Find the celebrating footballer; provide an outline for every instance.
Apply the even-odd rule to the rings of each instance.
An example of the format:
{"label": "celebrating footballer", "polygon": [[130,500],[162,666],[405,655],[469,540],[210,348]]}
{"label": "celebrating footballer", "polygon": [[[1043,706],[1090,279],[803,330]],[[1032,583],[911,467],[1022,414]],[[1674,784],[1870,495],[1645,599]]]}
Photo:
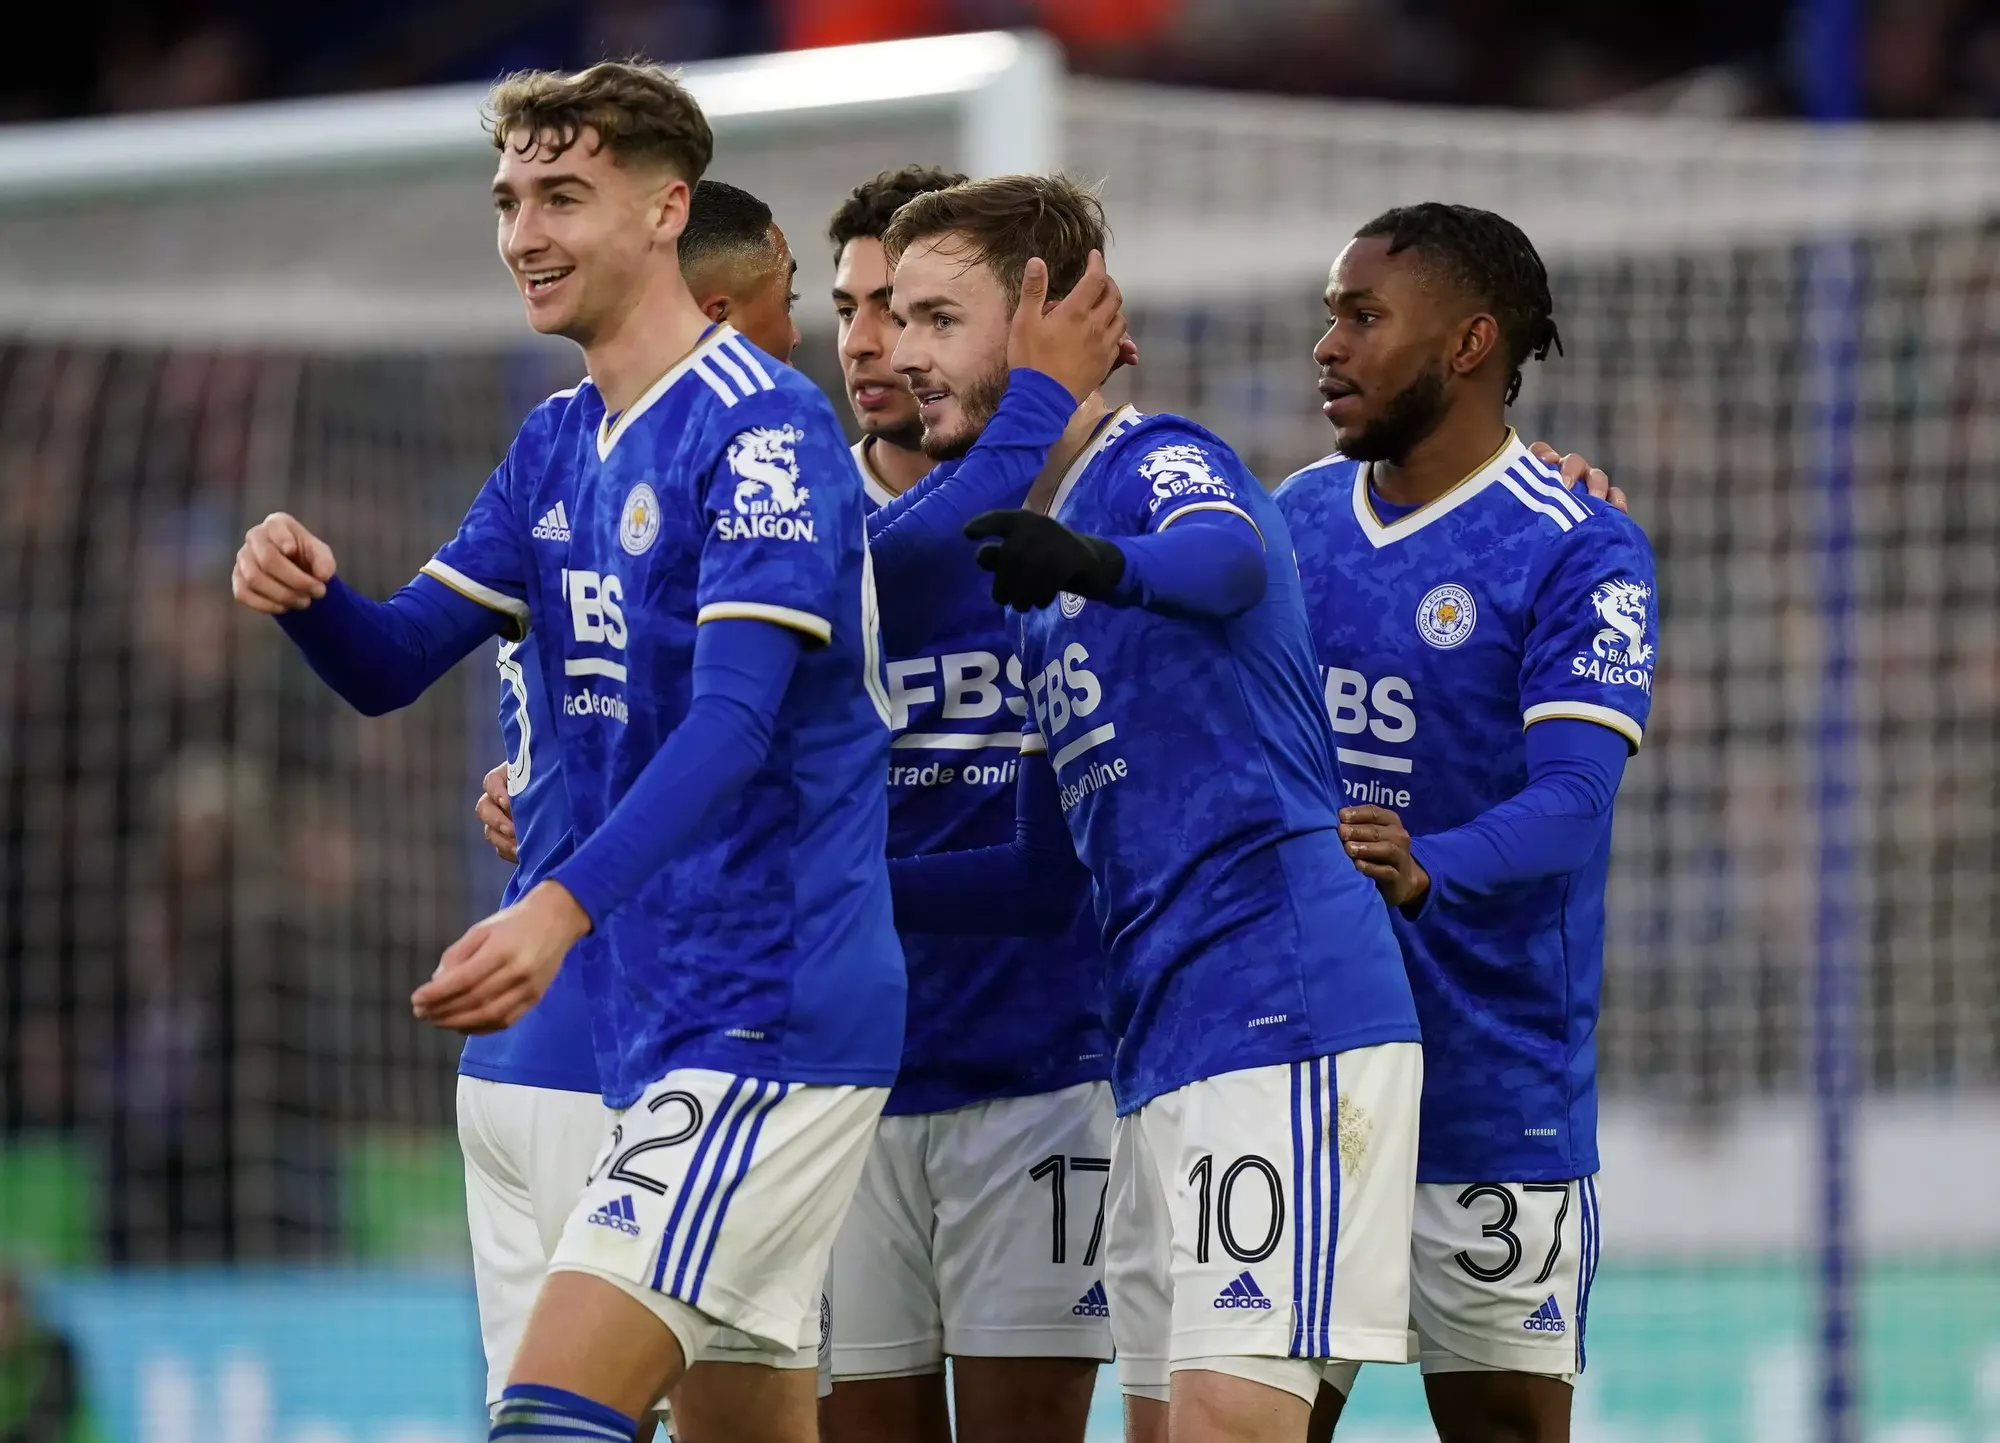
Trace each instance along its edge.
{"label": "celebrating footballer", "polygon": [[1560,339],[1542,259],[1514,222],[1460,205],[1408,205],[1327,241],[1326,332],[1312,353],[1334,452],[1267,492],[1223,435],[1106,398],[1106,380],[1140,358],[1107,257],[1111,232],[1095,192],[1060,176],[965,177],[916,165],[863,178],[828,221],[838,365],[859,443],[793,359],[792,245],[758,197],[706,175],[714,143],[698,104],[660,67],[609,61],[577,74],[516,74],[489,97],[498,246],[532,329],[576,343],[584,376],[534,409],[433,560],[386,602],[354,592],[307,521],[276,513],[249,530],[232,581],[239,602],[274,617],[330,688],[368,714],[398,708],[497,638],[503,760],[476,805],[487,838],[517,869],[498,910],[450,947],[411,1001],[416,1018],[467,1035],[458,1096],[493,1439],[629,1443],[665,1426],[684,1443],[1082,1443],[1100,1371],[1114,1359],[1130,1443],[1289,1443],[1332,1437],[1361,1364],[1418,1364],[1443,1443],[1566,1441],[1598,1245],[1595,1050],[1613,797],[1648,722],[1659,623],[1650,549],[1601,471],[1517,437],[1505,410]]}

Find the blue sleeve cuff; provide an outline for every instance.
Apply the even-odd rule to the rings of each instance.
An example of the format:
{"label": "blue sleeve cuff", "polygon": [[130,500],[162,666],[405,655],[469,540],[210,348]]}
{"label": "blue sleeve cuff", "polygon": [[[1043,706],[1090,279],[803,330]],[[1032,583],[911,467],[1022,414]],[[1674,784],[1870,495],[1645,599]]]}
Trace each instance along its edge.
{"label": "blue sleeve cuff", "polygon": [[1020,398],[1023,421],[1039,418],[1044,424],[1053,423],[1058,436],[1077,409],[1078,403],[1065,386],[1046,373],[1024,367],[1010,369],[1008,396]]}

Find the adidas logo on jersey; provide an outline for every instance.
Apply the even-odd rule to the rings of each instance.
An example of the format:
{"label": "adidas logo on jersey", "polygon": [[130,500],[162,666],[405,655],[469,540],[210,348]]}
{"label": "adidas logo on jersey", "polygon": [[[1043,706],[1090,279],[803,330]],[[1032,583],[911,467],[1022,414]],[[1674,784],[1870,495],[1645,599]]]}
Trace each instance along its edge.
{"label": "adidas logo on jersey", "polygon": [[1250,1273],[1246,1270],[1228,1284],[1217,1296],[1212,1305],[1217,1309],[1243,1309],[1270,1310],[1273,1306],[1271,1301],[1261,1290]]}
{"label": "adidas logo on jersey", "polygon": [[641,1232],[636,1220],[632,1197],[628,1194],[613,1202],[607,1203],[589,1215],[587,1220],[590,1224],[612,1228],[635,1238]]}
{"label": "adidas logo on jersey", "polygon": [[556,505],[543,515],[530,530],[533,538],[568,543],[571,538],[569,522],[564,503],[559,500]]}
{"label": "adidas logo on jersey", "polygon": [[1108,1300],[1104,1285],[1100,1281],[1094,1283],[1072,1309],[1072,1315],[1103,1318],[1108,1317]]}
{"label": "adidas logo on jersey", "polygon": [[1566,1332],[1566,1323],[1561,1314],[1555,1298],[1551,1293],[1540,1307],[1523,1322],[1523,1330],[1557,1333]]}

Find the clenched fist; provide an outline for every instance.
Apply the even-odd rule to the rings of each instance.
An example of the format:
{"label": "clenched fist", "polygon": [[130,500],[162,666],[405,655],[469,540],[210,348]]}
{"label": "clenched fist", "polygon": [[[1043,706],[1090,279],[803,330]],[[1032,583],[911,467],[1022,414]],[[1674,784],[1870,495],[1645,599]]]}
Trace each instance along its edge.
{"label": "clenched fist", "polygon": [[325,594],[326,584],[336,573],[336,560],[330,548],[288,513],[274,513],[248,531],[236,559],[232,577],[232,594],[238,602],[254,611],[273,616],[305,608]]}

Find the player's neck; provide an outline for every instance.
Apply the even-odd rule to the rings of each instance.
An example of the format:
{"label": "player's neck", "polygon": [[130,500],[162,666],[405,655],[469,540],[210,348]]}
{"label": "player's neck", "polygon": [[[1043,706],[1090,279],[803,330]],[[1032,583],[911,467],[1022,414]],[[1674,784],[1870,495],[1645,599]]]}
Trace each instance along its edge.
{"label": "player's neck", "polygon": [[936,463],[919,449],[900,446],[879,435],[867,437],[862,453],[864,461],[878,483],[891,495],[902,495],[930,472]]}
{"label": "player's neck", "polygon": [[1031,487],[1026,500],[1026,508],[1046,514],[1063,477],[1097,432],[1113,408],[1100,392],[1093,391],[1076,409],[1061,436],[1049,452],[1043,469]]}
{"label": "player's neck", "polygon": [[671,283],[650,288],[607,324],[584,348],[587,370],[609,413],[621,414],[695,347],[710,324],[676,271]]}
{"label": "player's neck", "polygon": [[1420,507],[1435,501],[1483,468],[1506,442],[1509,427],[1503,418],[1481,411],[1448,417],[1399,461],[1374,462],[1369,472],[1370,488],[1383,500],[1398,507]]}

